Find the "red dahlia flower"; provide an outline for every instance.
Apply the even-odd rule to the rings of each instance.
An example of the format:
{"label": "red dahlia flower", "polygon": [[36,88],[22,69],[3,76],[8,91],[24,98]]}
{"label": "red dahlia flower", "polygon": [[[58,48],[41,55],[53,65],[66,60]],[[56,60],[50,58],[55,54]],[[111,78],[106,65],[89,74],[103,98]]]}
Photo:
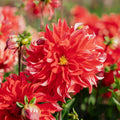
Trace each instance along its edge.
{"label": "red dahlia flower", "polygon": [[59,7],[60,3],[60,1],[58,0],[23,0],[25,3],[25,9],[29,15],[33,15],[39,17],[39,16],[43,16],[44,12],[46,15],[46,13],[50,15],[49,18],[50,20],[54,13],[54,8],[55,8]]}
{"label": "red dahlia flower", "polygon": [[120,33],[120,29],[119,31],[120,25],[120,20],[119,22],[120,16],[120,15],[114,14],[107,15],[103,15],[101,19],[99,19],[96,15],[89,13],[90,12],[86,9],[80,6],[75,6],[72,10],[71,12],[74,17],[73,23],[74,21],[74,23],[77,22],[81,22],[90,27],[90,29],[94,31],[97,37],[100,36],[98,37],[102,37],[103,40],[105,36],[109,36],[110,38],[118,36]]}
{"label": "red dahlia flower", "polygon": [[[93,17],[94,15],[89,13],[86,9],[79,6],[77,6],[72,10],[72,14],[73,14],[75,18],[74,19],[75,22],[81,22],[89,26],[92,32],[93,31],[94,31],[96,35],[97,42],[102,45],[105,49],[103,50],[106,52],[107,56],[107,58],[105,62],[105,68],[106,70],[106,66],[110,68],[110,66],[114,66],[112,65],[117,64],[117,66],[119,66],[120,58],[120,54],[119,56],[120,50],[120,23],[119,18],[120,20],[120,15],[118,14],[103,15],[101,19],[97,19],[97,16],[96,19]],[[105,73],[104,79],[102,83],[103,83],[104,86],[108,86],[114,82],[114,73],[115,73],[120,69],[118,68],[114,69],[112,69],[106,72]],[[105,38],[106,36],[106,40]]]}
{"label": "red dahlia flower", "polygon": [[89,27],[89,31],[90,33],[94,31],[95,33],[95,35],[98,30],[97,26],[100,24],[98,24],[100,19],[99,19],[97,15],[89,13],[89,11],[85,8],[80,6],[76,6],[71,10],[71,14],[74,16],[73,23],[71,24],[78,22],[80,22],[84,24],[84,25],[88,25]]}
{"label": "red dahlia flower", "polygon": [[[31,46],[30,50],[27,50],[29,57],[25,60],[27,60],[27,69],[31,75],[32,75],[35,82],[40,82],[38,83],[42,86],[47,86],[46,92],[48,92],[54,96],[59,96],[65,98],[66,96],[69,97],[69,93],[74,91],[74,86],[80,86],[80,88],[84,88],[88,87],[90,91],[91,94],[92,90],[92,85],[97,85],[96,80],[97,82],[97,78],[96,73],[100,72],[102,67],[102,65],[105,60],[105,54],[104,56],[103,51],[102,47],[101,47],[96,44],[96,40],[93,38],[94,34],[89,35],[87,31],[88,29],[86,26],[80,29],[78,29],[82,26],[77,26],[81,24],[74,25],[76,26],[74,27],[68,27],[65,20],[64,20],[63,24],[60,19],[57,25],[53,24],[53,31],[48,30],[50,29],[46,25],[46,31],[44,34],[44,39],[43,38],[38,41],[37,45],[31,44]],[[43,41],[45,42],[40,42],[40,40],[45,40]],[[76,93],[76,91],[73,92]]]}
{"label": "red dahlia flower", "polygon": [[17,61],[16,57],[15,53],[14,55],[12,51],[7,49],[7,50],[4,51],[6,44],[6,42],[0,39],[0,71],[1,73],[8,72],[11,70],[12,70],[13,66],[14,65],[15,65]]}
{"label": "red dahlia flower", "polygon": [[4,72],[8,72],[12,69],[13,65],[17,62],[14,61],[16,61],[16,57],[15,53],[14,55],[12,51],[8,50],[6,50],[4,51],[6,44],[6,40],[7,40],[9,35],[14,34],[18,34],[19,32],[23,32],[25,28],[25,24],[24,20],[22,16],[15,16],[16,8],[8,7],[9,6],[5,7],[0,7],[0,71],[2,75]]}
{"label": "red dahlia flower", "polygon": [[108,15],[103,15],[101,19],[101,24],[99,26],[100,31],[99,29],[99,35],[108,36],[111,38],[114,37],[119,36],[120,32],[120,23],[119,18],[120,20],[120,15],[118,14],[112,14]]}
{"label": "red dahlia flower", "polygon": [[[55,118],[50,114],[56,112],[56,111],[60,111],[61,109],[55,101],[50,96],[45,94],[41,92],[36,92],[37,86],[39,85],[35,84],[27,83],[27,81],[25,82],[26,79],[24,75],[18,77],[15,75],[12,76],[14,77],[8,77],[8,80],[4,83],[1,84],[0,93],[0,118],[3,120],[52,120],[50,119],[55,120]],[[19,79],[16,79],[17,78]]]}
{"label": "red dahlia flower", "polygon": [[[22,32],[25,30],[25,22],[22,16],[15,16],[15,13],[17,9],[15,8],[9,7],[5,6],[7,7],[0,7],[0,38],[4,36],[5,37],[7,38],[10,34],[14,34]],[[5,39],[4,39],[5,41],[7,40]]]}

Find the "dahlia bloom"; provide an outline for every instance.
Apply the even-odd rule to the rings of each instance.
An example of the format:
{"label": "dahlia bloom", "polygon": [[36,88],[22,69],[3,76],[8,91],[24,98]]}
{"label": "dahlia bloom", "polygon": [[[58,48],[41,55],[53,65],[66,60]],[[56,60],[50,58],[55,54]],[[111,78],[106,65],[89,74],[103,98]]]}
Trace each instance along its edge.
{"label": "dahlia bloom", "polygon": [[54,13],[54,8],[56,8],[60,6],[60,1],[58,0],[45,0],[47,1],[43,0],[23,0],[25,4],[25,9],[28,14],[34,16],[39,17],[44,15],[45,14],[49,14],[50,15],[49,18],[50,20],[53,15]]}
{"label": "dahlia bloom", "polygon": [[113,13],[109,15],[103,15],[101,19],[100,23],[98,27],[99,28],[99,32],[98,35],[103,36],[109,36],[110,38],[114,37],[119,36],[120,32],[120,23],[119,18],[120,20],[120,15],[118,14],[113,14]]}
{"label": "dahlia bloom", "polygon": [[61,109],[58,105],[53,98],[48,95],[41,92],[36,92],[38,85],[36,84],[27,83],[26,77],[22,74],[21,76],[12,75],[12,77],[8,77],[6,82],[1,84],[0,93],[0,118],[3,120],[33,120],[33,116],[34,118],[34,120],[55,120],[55,118],[50,114],[55,112],[57,111],[60,111]]}
{"label": "dahlia bloom", "polygon": [[8,71],[12,70],[13,65],[17,64],[16,63],[16,56],[17,55],[13,54],[13,52],[9,50],[5,50],[4,52],[4,50],[6,46],[6,40],[8,39],[9,35],[13,34],[17,34],[24,31],[25,27],[25,22],[22,16],[15,16],[16,8],[12,7],[5,6],[7,7],[0,7],[0,68],[1,74],[5,75],[4,74],[4,72],[10,72]]}
{"label": "dahlia bloom", "polygon": [[4,50],[6,46],[6,42],[0,39],[0,71],[2,71],[2,73],[6,72],[10,72],[8,71],[12,70],[14,64],[15,65],[17,61],[15,53],[14,55],[12,51],[7,49],[7,50],[4,51]]}
{"label": "dahlia bloom", "polygon": [[29,55],[30,56],[26,59],[27,63],[27,68],[28,72],[33,76],[32,80],[35,82],[39,82],[39,85],[44,86],[42,87],[47,86],[45,92],[47,92],[56,97],[57,96],[61,97],[63,100],[65,97],[69,97],[69,93],[71,92],[76,93],[76,91],[74,91],[75,86],[80,86],[79,89],[88,87],[91,94],[92,90],[92,86],[97,84],[96,80],[97,81],[98,79],[96,75],[96,73],[100,72],[102,69],[102,65],[105,60],[105,54],[103,54],[103,48],[97,45],[96,41],[94,38],[94,34],[88,34],[88,30],[87,26],[80,28],[79,24],[77,24],[73,27],[68,27],[65,20],[62,23],[60,19],[57,25],[53,24],[53,31],[48,30],[50,29],[46,25],[46,32],[42,35],[44,35],[42,41],[44,40],[44,42],[40,42],[40,39],[39,42],[41,44],[31,44],[30,49],[26,51]]}
{"label": "dahlia bloom", "polygon": [[[25,29],[25,22],[22,16],[15,16],[15,13],[17,9],[13,7],[6,6],[4,7],[0,7],[0,31],[1,35],[0,33],[0,38],[4,36],[6,36],[6,38],[11,34],[16,34],[24,31]],[[5,40],[6,42],[6,39]]]}
{"label": "dahlia bloom", "polygon": [[95,35],[98,30],[97,26],[100,24],[98,24],[100,19],[99,19],[97,15],[89,13],[89,12],[86,8],[79,6],[75,6],[71,11],[71,13],[74,17],[72,24],[77,23],[75,22],[80,22],[84,24],[84,25],[88,25],[89,27],[89,32],[93,32],[94,30],[95,33]]}
{"label": "dahlia bloom", "polygon": [[[119,75],[120,67],[120,55],[119,57],[120,49],[120,39],[116,38],[112,38],[113,43],[109,46],[106,46],[107,49],[105,51],[107,54],[107,58],[104,65],[105,67],[104,80],[103,78],[102,85],[105,86],[110,86],[113,82],[114,84],[114,76],[115,74],[117,78],[120,78],[120,73]],[[117,41],[117,44],[116,42],[114,46],[114,41]]]}
{"label": "dahlia bloom", "polygon": [[[96,20],[93,16],[95,15],[89,13],[86,9],[79,6],[77,6],[73,8],[72,13],[74,16],[74,22],[81,22],[89,26],[92,32],[93,31],[94,31],[96,35],[96,37],[98,44],[104,47],[104,51],[106,52],[107,56],[107,58],[104,65],[105,69],[107,67],[105,66],[110,67],[112,65],[117,64],[117,66],[119,66],[120,56],[119,57],[120,49],[120,23],[119,18],[120,20],[120,15],[118,14],[103,15],[101,19],[98,19],[96,16]],[[115,73],[120,69],[116,68],[115,70],[110,70],[109,72],[105,72],[104,79],[102,82],[102,83],[104,86],[108,86],[112,84],[114,81],[114,73]],[[107,37],[107,39],[104,38]],[[104,43],[105,41],[105,45]]]}
{"label": "dahlia bloom", "polygon": [[94,31],[98,40],[98,42],[102,41],[102,42],[104,41],[104,37],[107,36],[111,38],[115,37],[119,37],[120,31],[120,21],[119,23],[120,15],[118,14],[113,14],[113,13],[109,15],[103,15],[101,18],[101,19],[96,16],[97,15],[92,14],[86,9],[80,6],[75,6],[72,10],[71,12],[74,17],[73,23],[77,22],[81,22],[84,23],[84,24],[89,26],[91,31]]}

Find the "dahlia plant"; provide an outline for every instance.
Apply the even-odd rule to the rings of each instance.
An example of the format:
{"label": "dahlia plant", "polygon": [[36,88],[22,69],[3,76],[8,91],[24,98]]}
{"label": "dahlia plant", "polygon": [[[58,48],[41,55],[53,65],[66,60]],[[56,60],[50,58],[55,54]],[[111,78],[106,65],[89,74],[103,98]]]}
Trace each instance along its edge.
{"label": "dahlia plant", "polygon": [[[91,13],[85,8],[80,6],[76,6],[72,9],[70,15],[74,17],[68,23],[68,19],[63,19],[66,9],[63,3],[66,1],[60,0],[22,0],[20,4],[24,9],[17,8],[8,6],[0,7],[0,119],[3,120],[78,120],[82,118],[89,120],[94,116],[93,113],[97,114],[97,112],[101,105],[112,105],[109,102],[110,97],[116,104],[119,111],[120,111],[120,94],[119,96],[120,88],[120,59],[119,55],[120,51],[120,23],[119,21],[120,15],[116,14],[104,15],[100,18],[96,15]],[[25,21],[26,17],[28,22],[32,17],[33,25],[28,27]],[[27,14],[19,15],[15,13],[22,10]],[[37,32],[37,28],[33,28],[34,24],[35,22],[40,27]],[[104,118],[105,114],[103,115],[100,113],[101,120]],[[58,9],[58,15],[56,15],[55,9]],[[35,18],[40,19],[38,24]],[[50,20],[47,24],[46,22],[46,18]],[[43,17],[47,15],[47,17]]]}

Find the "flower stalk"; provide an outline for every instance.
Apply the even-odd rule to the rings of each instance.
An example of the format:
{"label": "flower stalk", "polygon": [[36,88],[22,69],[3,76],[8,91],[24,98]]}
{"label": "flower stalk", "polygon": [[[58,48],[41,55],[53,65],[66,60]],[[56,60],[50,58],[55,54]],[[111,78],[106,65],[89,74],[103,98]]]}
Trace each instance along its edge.
{"label": "flower stalk", "polygon": [[[62,111],[59,111],[58,114],[58,120],[62,120]],[[62,104],[64,103],[60,102],[60,106],[62,109]]]}
{"label": "flower stalk", "polygon": [[21,63],[22,53],[21,44],[18,51],[18,73],[20,76],[21,67]]}

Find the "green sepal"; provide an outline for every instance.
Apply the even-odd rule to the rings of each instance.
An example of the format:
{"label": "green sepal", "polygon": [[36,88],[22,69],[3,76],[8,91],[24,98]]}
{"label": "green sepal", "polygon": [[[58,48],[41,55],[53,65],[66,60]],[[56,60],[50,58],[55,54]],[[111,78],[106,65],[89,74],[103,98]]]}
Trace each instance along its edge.
{"label": "green sepal", "polygon": [[24,108],[24,104],[20,103],[21,102],[16,102],[16,105],[20,108]]}
{"label": "green sepal", "polygon": [[109,45],[110,39],[108,36],[105,36],[104,39],[105,39],[104,43],[105,45]]}
{"label": "green sepal", "polygon": [[28,104],[28,99],[26,95],[24,97],[24,103],[27,104]]}
{"label": "green sepal", "polygon": [[36,102],[36,97],[35,97],[31,99],[29,103],[30,104],[35,104]]}
{"label": "green sepal", "polygon": [[117,69],[117,64],[115,63],[116,64],[112,64],[110,67],[110,69],[114,71],[115,70]]}
{"label": "green sepal", "polygon": [[110,67],[108,66],[107,65],[104,69],[105,72],[108,73],[110,72]]}

